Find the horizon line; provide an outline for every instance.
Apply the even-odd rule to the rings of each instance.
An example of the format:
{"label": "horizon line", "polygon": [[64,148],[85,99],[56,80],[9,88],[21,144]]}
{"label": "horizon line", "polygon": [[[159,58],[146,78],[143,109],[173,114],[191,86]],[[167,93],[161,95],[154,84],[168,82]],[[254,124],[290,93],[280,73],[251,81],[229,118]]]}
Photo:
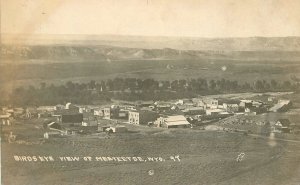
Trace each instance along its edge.
{"label": "horizon line", "polygon": [[126,34],[128,35],[122,34],[71,34],[51,33],[32,33],[34,34],[28,33],[1,33],[2,36],[10,35],[11,36],[48,36],[46,35],[53,36],[104,36],[123,37],[149,37],[147,38],[155,37],[160,38],[158,37],[167,38],[189,38],[216,39],[238,38],[291,38],[296,37],[294,38],[300,37],[300,35],[298,36],[293,35],[281,36],[260,36],[256,35],[250,36],[226,36],[228,37],[220,36],[214,36],[216,37],[210,36],[185,36],[165,35],[136,35]]}

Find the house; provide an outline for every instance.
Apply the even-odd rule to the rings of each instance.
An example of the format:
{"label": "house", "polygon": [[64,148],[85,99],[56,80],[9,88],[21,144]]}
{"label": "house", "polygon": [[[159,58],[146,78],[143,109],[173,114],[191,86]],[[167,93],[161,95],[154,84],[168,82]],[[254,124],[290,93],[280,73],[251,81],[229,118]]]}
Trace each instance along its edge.
{"label": "house", "polygon": [[81,113],[87,112],[87,108],[82,106],[78,106],[78,112]]}
{"label": "house", "polygon": [[188,99],[180,99],[182,100],[178,100],[178,101],[174,103],[177,105],[188,105],[193,106],[194,104],[192,100]]}
{"label": "house", "polygon": [[111,119],[111,112],[109,111],[111,111],[110,107],[107,107],[103,109],[103,119]]}
{"label": "house", "polygon": [[252,100],[241,100],[240,104],[238,105],[244,109],[248,108],[252,108],[253,104],[252,106]]}
{"label": "house", "polygon": [[172,107],[169,103],[160,103],[156,105],[155,109],[158,111],[162,112],[168,110]]}
{"label": "house", "polygon": [[68,124],[74,124],[81,125],[83,120],[83,114],[76,111],[68,110],[67,109],[63,110],[55,111],[52,116],[57,118],[57,121],[61,123]]}
{"label": "house", "polygon": [[123,109],[128,110],[136,110],[136,107],[132,105],[123,105]]}
{"label": "house", "polygon": [[84,121],[82,122],[82,126],[97,126],[98,125],[98,121],[97,120],[94,120],[90,121]]}
{"label": "house", "polygon": [[202,115],[206,113],[206,110],[205,112],[204,107],[190,107],[192,108],[188,108],[182,111],[184,114],[185,115]]}
{"label": "house", "polygon": [[201,99],[195,98],[193,100],[195,106],[198,107],[202,107],[206,108],[207,104]]}
{"label": "house", "polygon": [[90,113],[83,113],[83,117],[82,126],[97,126],[98,124],[98,122],[97,117]]}
{"label": "house", "polygon": [[174,128],[190,128],[191,124],[187,121],[185,117],[181,115],[176,115],[174,116],[162,116],[157,119],[154,123],[157,127]]}
{"label": "house", "polygon": [[25,116],[24,114],[25,118],[26,118],[30,119],[34,117],[38,117],[38,112],[36,107],[27,107],[25,111]]}
{"label": "house", "polygon": [[239,105],[237,104],[231,104],[223,103],[223,105],[224,109],[228,112],[233,112],[234,113],[239,111]]}
{"label": "house", "polygon": [[264,112],[262,107],[263,103],[261,102],[250,100],[241,100],[240,104],[239,105],[239,111],[243,111],[247,113],[250,113],[255,114]]}
{"label": "house", "polygon": [[[182,111],[185,110],[189,109],[190,108],[194,108],[194,106],[192,105],[176,105],[177,108]],[[173,107],[174,106],[170,107],[173,108]]]}
{"label": "house", "polygon": [[129,113],[128,120],[130,124],[145,125],[150,124],[148,123],[153,122],[159,117],[158,113],[152,111],[142,110],[137,110],[135,111],[129,111]]}
{"label": "house", "polygon": [[252,108],[247,108],[245,109],[245,113],[250,113],[255,115],[263,113],[267,111],[267,108],[265,107],[250,107]]}
{"label": "house", "polygon": [[99,108],[97,108],[93,110],[93,112],[94,116],[103,117],[104,115],[103,109]]}
{"label": "house", "polygon": [[206,106],[209,108],[213,109],[218,108],[219,102],[217,99],[208,99],[203,101],[205,102],[203,103],[206,103]]}
{"label": "house", "polygon": [[11,125],[10,118],[10,114],[1,114],[0,112],[0,123],[3,125]]}
{"label": "house", "polygon": [[72,111],[77,112],[79,113],[80,109],[78,106],[74,105],[71,103],[67,103],[65,107],[65,109]]}
{"label": "house", "polygon": [[225,111],[221,109],[206,109],[206,115],[213,115],[211,116],[216,115],[217,115]]}
{"label": "house", "polygon": [[38,118],[48,118],[52,116],[52,114],[48,112],[40,112],[42,113],[38,113]]}
{"label": "house", "polygon": [[14,108],[14,115],[15,117],[19,117],[23,115],[25,111],[24,108],[18,107],[20,108]]}
{"label": "house", "polygon": [[121,109],[119,109],[115,112],[114,117],[116,119],[128,119],[128,117],[129,111],[127,110]]}
{"label": "house", "polygon": [[144,107],[148,107],[154,104],[154,102],[152,101],[139,101],[135,103],[135,107],[141,107],[139,108]]}
{"label": "house", "polygon": [[275,97],[268,97],[268,102],[273,102],[275,99]]}
{"label": "house", "polygon": [[66,106],[61,104],[57,104],[56,106],[56,110],[61,110],[66,109]]}
{"label": "house", "polygon": [[166,115],[184,115],[184,112],[177,107],[179,106],[174,105],[168,110],[163,111],[163,114]]}
{"label": "house", "polygon": [[277,104],[276,104],[272,107],[269,109],[269,111],[274,112],[284,112],[288,110],[292,105],[291,101],[289,100],[279,100]]}
{"label": "house", "polygon": [[72,123],[77,124],[75,123],[81,124],[83,120],[83,114],[79,113],[64,113],[66,114],[62,114],[61,117],[61,122],[64,123]]}
{"label": "house", "polygon": [[279,119],[272,128],[272,132],[284,133],[288,133],[291,131],[290,124],[291,126],[291,122],[287,119]]}
{"label": "house", "polygon": [[51,132],[46,132],[44,133],[44,137],[45,139],[49,139],[51,137],[61,137],[62,133],[59,131],[49,131]]}
{"label": "house", "polygon": [[129,110],[123,109],[122,109],[118,106],[113,106],[109,107],[103,108],[102,113],[103,111],[103,119],[128,119],[128,114]]}
{"label": "house", "polygon": [[38,112],[53,112],[57,110],[57,107],[55,106],[39,106],[37,109]]}
{"label": "house", "polygon": [[264,102],[256,101],[252,101],[252,106],[257,108],[262,107],[263,103]]}

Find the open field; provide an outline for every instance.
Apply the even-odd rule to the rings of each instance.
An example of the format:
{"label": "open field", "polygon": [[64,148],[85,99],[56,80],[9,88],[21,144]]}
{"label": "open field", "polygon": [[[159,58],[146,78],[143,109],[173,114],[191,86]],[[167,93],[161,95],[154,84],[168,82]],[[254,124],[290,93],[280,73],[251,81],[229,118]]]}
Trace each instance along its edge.
{"label": "open field", "polygon": [[[30,63],[15,64],[15,61],[8,64],[1,64],[0,73],[0,80],[2,89],[7,89],[14,88],[19,86],[38,85],[43,82],[57,84],[64,84],[68,81],[78,82],[76,83],[87,82],[91,80],[100,81],[106,79],[112,79],[116,77],[130,78],[131,77],[143,79],[147,78],[151,78],[159,80],[169,80],[193,78],[218,79],[224,78],[230,80],[236,80],[241,83],[246,82],[252,83],[257,80],[264,80],[269,81],[273,79],[280,81],[291,80],[292,74],[297,76],[300,69],[300,63],[296,62],[282,61],[281,62],[275,61],[237,61],[221,59],[216,60],[206,59],[200,59],[198,60],[130,60],[105,62],[97,61],[70,63],[61,61],[61,63],[38,64]],[[222,66],[226,66],[226,71],[221,70]],[[171,68],[167,68],[168,64]]]}
{"label": "open field", "polygon": [[[9,144],[2,139],[2,184],[26,185],[39,184],[79,184],[180,184],[264,184],[293,185],[300,182],[300,157],[300,148],[299,143],[290,142],[278,140],[276,145],[269,145],[269,140],[265,138],[256,138],[237,133],[233,133],[177,129],[173,130],[132,126],[128,126],[130,133],[113,135],[108,140],[96,135],[88,136],[72,136],[65,138],[53,138],[41,144],[26,145],[13,143]],[[139,162],[105,162],[97,161],[87,162],[82,160],[71,162],[60,162],[58,156],[82,157],[87,156],[95,157],[100,156],[117,156],[141,157],[145,159],[149,157],[162,157],[166,161],[160,162],[143,161]],[[1,133],[11,131],[24,140],[37,141],[42,137],[43,132],[40,122],[36,121],[19,124],[9,127],[3,127]],[[22,162],[14,160],[13,155],[24,156],[51,156],[56,160],[52,162]],[[246,154],[241,162],[236,162],[237,157],[242,152]],[[169,156],[180,155],[180,162],[171,160]],[[153,170],[154,174],[149,175],[149,170]]]}

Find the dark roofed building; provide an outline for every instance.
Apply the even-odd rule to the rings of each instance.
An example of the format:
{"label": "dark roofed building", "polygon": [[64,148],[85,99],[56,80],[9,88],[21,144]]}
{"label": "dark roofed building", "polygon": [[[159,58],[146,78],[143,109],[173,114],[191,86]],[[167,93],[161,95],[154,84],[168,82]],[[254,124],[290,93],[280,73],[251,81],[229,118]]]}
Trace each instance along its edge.
{"label": "dark roofed building", "polygon": [[75,113],[77,114],[63,114],[61,118],[62,123],[82,123],[83,119],[83,114],[79,113]]}
{"label": "dark roofed building", "polygon": [[60,111],[55,111],[53,115],[53,116],[57,117],[59,122],[63,123],[67,124],[65,123],[76,124],[81,124],[83,120],[83,114],[81,113],[79,113],[75,110],[58,110]]}

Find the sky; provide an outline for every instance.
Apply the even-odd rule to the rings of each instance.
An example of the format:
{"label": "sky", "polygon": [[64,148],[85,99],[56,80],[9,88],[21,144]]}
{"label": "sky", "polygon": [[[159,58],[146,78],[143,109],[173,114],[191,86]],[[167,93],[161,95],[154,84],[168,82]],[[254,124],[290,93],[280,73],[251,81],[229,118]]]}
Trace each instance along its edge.
{"label": "sky", "polygon": [[1,33],[24,34],[97,34],[158,36],[201,37],[241,37],[264,36],[268,37],[277,36],[300,36],[300,0],[1,0]]}

